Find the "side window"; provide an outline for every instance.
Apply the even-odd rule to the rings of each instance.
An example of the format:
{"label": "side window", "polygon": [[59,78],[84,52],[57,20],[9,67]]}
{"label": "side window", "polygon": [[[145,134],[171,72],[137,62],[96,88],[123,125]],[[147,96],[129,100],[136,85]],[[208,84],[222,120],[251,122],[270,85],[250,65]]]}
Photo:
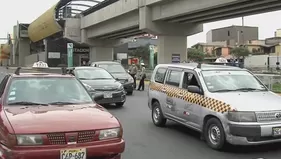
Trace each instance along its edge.
{"label": "side window", "polygon": [[182,72],[180,71],[171,70],[171,72],[170,70],[166,79],[166,84],[167,84],[178,87],[180,86],[180,84]]}
{"label": "side window", "polygon": [[154,78],[155,80],[155,82],[160,83],[162,83],[163,85],[165,77],[167,69],[168,68],[159,68],[156,73]]}
{"label": "side window", "polygon": [[2,78],[4,79],[1,79],[0,88],[0,98],[2,96],[5,90],[5,88],[10,76],[8,75],[7,75]]}
{"label": "side window", "polygon": [[193,73],[189,72],[185,72],[184,75],[183,82],[183,86],[182,84],[183,88],[187,89],[187,87],[191,85],[200,87],[199,82],[198,82],[196,77]]}

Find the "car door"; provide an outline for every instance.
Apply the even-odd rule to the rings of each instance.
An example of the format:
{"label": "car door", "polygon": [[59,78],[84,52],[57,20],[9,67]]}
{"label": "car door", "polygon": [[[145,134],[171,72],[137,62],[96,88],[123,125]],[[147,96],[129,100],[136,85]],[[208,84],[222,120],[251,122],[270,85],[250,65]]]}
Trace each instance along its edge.
{"label": "car door", "polygon": [[177,99],[181,89],[179,88],[181,87],[180,84],[182,79],[183,69],[175,68],[169,68],[167,74],[165,81],[165,85],[164,89],[166,90],[166,98],[165,102],[166,111],[166,115],[173,119],[178,121],[182,120],[182,119],[178,117],[178,109],[182,103]]}
{"label": "car door", "polygon": [[192,96],[196,95],[204,97],[200,94],[194,94],[188,93],[187,87],[191,85],[196,86],[197,86],[202,89],[201,84],[199,80],[197,72],[187,69],[183,71],[183,78],[181,86],[182,86],[182,91],[180,95],[179,94],[180,98],[176,99],[178,100],[178,103],[182,103],[183,104],[179,104],[178,111],[179,114],[178,114],[180,118],[184,120],[186,124],[192,127],[199,129],[200,127],[200,116],[202,108],[202,107],[187,100],[190,97],[187,97],[192,95]]}

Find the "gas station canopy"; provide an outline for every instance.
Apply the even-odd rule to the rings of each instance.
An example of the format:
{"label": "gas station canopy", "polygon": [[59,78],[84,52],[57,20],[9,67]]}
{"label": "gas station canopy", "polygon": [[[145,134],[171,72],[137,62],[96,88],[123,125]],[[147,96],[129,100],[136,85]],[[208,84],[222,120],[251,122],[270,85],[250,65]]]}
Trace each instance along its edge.
{"label": "gas station canopy", "polygon": [[62,26],[57,22],[65,18],[79,18],[79,15],[83,14],[83,12],[88,10],[95,6],[96,5],[101,3],[105,0],[60,0],[60,1],[49,9],[30,24],[28,28],[28,35],[32,42],[36,42],[42,40],[63,30]]}

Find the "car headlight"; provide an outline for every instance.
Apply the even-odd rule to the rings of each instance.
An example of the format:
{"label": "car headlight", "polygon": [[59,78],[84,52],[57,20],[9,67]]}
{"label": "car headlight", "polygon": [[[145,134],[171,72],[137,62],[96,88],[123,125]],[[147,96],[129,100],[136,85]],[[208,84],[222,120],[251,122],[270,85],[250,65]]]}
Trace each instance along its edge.
{"label": "car headlight", "polygon": [[130,83],[133,83],[134,81],[134,79],[130,76],[128,79],[129,84]]}
{"label": "car headlight", "polygon": [[41,145],[43,144],[43,140],[41,135],[17,135],[16,138],[17,136],[17,141],[18,145],[28,146],[33,145]]}
{"label": "car headlight", "polygon": [[123,84],[122,86],[121,84],[118,88],[118,90],[122,91],[123,90],[124,90]]}
{"label": "car headlight", "polygon": [[82,84],[86,87],[86,88],[88,91],[93,92],[96,90],[94,89],[89,85],[85,83]]}
{"label": "car headlight", "polygon": [[227,116],[228,118],[228,120],[235,122],[257,122],[256,116],[255,112],[247,112],[231,111],[233,112],[228,112]]}
{"label": "car headlight", "polygon": [[116,138],[120,137],[121,133],[120,128],[115,128],[111,129],[101,130],[100,129],[99,140],[103,140],[108,139]]}

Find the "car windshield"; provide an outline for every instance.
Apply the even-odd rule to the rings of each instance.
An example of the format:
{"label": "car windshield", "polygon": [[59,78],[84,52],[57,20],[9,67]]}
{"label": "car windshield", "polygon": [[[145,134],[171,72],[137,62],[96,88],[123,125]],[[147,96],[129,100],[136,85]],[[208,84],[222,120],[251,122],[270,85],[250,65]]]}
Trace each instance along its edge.
{"label": "car windshield", "polygon": [[82,70],[76,70],[76,74],[79,79],[84,80],[90,80],[107,79],[113,79],[112,75],[105,70],[101,69],[84,69]]}
{"label": "car windshield", "polygon": [[220,70],[218,71],[202,71],[202,73],[205,83],[207,87],[210,92],[219,92],[240,91],[265,91],[267,90],[263,84],[259,81],[252,74],[247,71],[243,70],[236,71],[230,70],[232,71],[226,70]]}
{"label": "car windshield", "polygon": [[60,104],[76,104],[93,103],[92,99],[86,90],[79,81],[75,78],[68,78],[48,77],[42,78],[44,77],[35,78],[27,77],[25,78],[14,78],[9,86],[8,91],[6,102],[7,105],[46,105],[55,104],[53,105]]}
{"label": "car windshield", "polygon": [[108,72],[113,73],[122,73],[126,72],[124,68],[123,69],[122,65],[116,64],[100,64],[99,67],[106,69]]}

